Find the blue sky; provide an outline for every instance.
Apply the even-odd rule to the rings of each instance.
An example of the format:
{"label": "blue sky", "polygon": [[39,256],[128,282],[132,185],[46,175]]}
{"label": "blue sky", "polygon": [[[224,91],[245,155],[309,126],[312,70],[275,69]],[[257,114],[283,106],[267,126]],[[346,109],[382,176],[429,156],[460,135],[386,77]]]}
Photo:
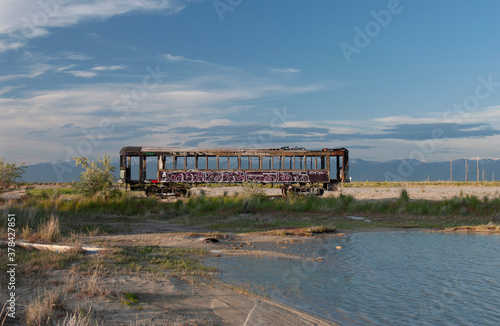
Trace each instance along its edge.
{"label": "blue sky", "polygon": [[499,157],[497,149],[500,138],[500,29],[498,1],[385,1],[183,0],[1,0],[0,10],[0,157],[12,162],[32,164],[85,156],[98,157],[105,153],[115,157],[123,146],[256,147],[304,146],[308,148],[345,147],[351,150],[351,157],[371,160],[412,159],[435,161],[474,157]]}

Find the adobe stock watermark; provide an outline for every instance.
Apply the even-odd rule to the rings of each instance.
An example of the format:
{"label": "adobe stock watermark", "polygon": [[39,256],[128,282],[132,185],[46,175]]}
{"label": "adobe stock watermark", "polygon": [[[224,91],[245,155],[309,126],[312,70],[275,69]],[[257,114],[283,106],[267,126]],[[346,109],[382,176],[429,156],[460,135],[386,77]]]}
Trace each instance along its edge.
{"label": "adobe stock watermark", "polygon": [[[453,129],[458,130],[459,125],[470,116],[471,112],[478,111],[481,101],[484,101],[491,97],[500,86],[500,82],[493,81],[493,74],[489,74],[487,77],[481,76],[478,77],[478,83],[474,89],[473,94],[465,97],[462,103],[456,103],[452,105],[452,109],[448,109],[443,115],[444,122],[451,120],[454,125]],[[442,140],[448,137],[445,130],[441,128],[434,128],[429,136],[429,139],[422,142],[415,142],[418,148],[409,153],[408,159],[398,158],[403,159],[398,167],[397,174],[389,171],[384,172],[385,181],[404,181],[415,172],[415,167],[421,165],[421,162],[426,160],[428,156],[436,152],[437,143]]]}
{"label": "adobe stock watermark", "polygon": [[213,2],[213,6],[221,22],[224,21],[224,16],[227,12],[231,12],[245,0],[216,0],[214,1]]}
{"label": "adobe stock watermark", "polygon": [[352,43],[345,42],[341,42],[339,46],[347,62],[350,63],[353,55],[359,55],[363,50],[369,46],[373,39],[380,35],[383,29],[387,27],[392,22],[393,16],[400,14],[404,9],[400,0],[389,0],[386,9],[378,10],[380,11],[371,10],[370,14],[373,19],[367,22],[362,29],[361,27],[355,26],[354,31],[354,37]]}
{"label": "adobe stock watermark", "polygon": [[67,173],[71,172],[75,168],[74,164],[70,166],[73,157],[89,156],[93,152],[95,148],[101,145],[105,135],[110,134],[114,131],[116,123],[125,119],[130,116],[131,110],[136,109],[147,97],[150,92],[157,88],[159,84],[163,82],[162,72],[160,70],[160,66],[158,63],[154,69],[149,66],[145,67],[146,73],[142,79],[142,83],[126,91],[123,91],[110,105],[111,111],[117,115],[114,120],[108,118],[104,118],[99,121],[99,125],[95,128],[82,130],[83,139],[79,141],[75,147],[66,146],[66,155],[64,164],[57,164],[57,160],[52,163],[53,169],[59,182],[63,182],[63,176]]}

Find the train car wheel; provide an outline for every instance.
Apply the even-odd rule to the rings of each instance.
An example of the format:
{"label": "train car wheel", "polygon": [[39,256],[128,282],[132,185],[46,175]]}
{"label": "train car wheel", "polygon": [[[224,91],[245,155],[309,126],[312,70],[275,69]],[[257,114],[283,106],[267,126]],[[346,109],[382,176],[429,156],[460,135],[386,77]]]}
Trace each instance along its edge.
{"label": "train car wheel", "polygon": [[145,193],[147,197],[156,197],[159,191],[158,187],[151,185],[152,186],[148,186],[145,190]]}

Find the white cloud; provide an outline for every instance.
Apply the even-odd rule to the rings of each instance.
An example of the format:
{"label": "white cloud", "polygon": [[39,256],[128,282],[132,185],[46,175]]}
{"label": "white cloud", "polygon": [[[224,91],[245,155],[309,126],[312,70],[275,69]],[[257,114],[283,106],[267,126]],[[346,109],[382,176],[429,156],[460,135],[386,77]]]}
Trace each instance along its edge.
{"label": "white cloud", "polygon": [[[229,126],[237,124],[232,118],[237,118],[241,111],[233,108],[238,107],[246,112],[262,99],[286,97],[287,95],[314,91],[319,88],[313,84],[300,87],[274,83],[233,70],[233,74],[222,75],[215,74],[179,81],[170,81],[165,77],[161,83],[148,86],[144,93],[137,83],[118,83],[79,85],[68,84],[64,89],[44,89],[39,91],[27,90],[15,98],[0,98],[0,138],[8,137],[9,142],[0,144],[7,155],[18,153],[15,143],[31,143],[35,136],[28,133],[34,130],[50,130],[36,136],[36,146],[54,149],[49,153],[39,153],[38,161],[47,161],[65,158],[67,145],[73,148],[86,139],[84,132],[98,130],[102,121],[109,119],[112,123],[112,128],[104,133],[104,138],[101,144],[95,147],[91,155],[98,156],[99,151],[116,151],[115,147],[124,146],[122,142],[145,143],[161,146],[179,139],[187,140],[186,135],[169,135],[168,129],[178,126],[204,125],[209,126]],[[88,71],[70,70],[71,66],[59,67],[51,69],[80,77],[92,78],[98,71]],[[74,123],[74,128],[69,129],[62,126]]]}
{"label": "white cloud", "polygon": [[0,82],[8,80],[23,78],[34,78],[38,77],[48,71],[51,67],[50,65],[44,64],[38,64],[31,68],[31,71],[27,73],[21,74],[16,74],[10,75],[0,76]]}
{"label": "white cloud", "polygon": [[70,69],[74,67],[76,65],[71,64],[73,65],[64,66],[60,67],[54,69],[54,71],[58,72],[62,72],[62,71]]}
{"label": "white cloud", "polygon": [[63,52],[61,55],[63,58],[71,60],[77,60],[79,61],[90,60],[93,58],[84,53],[72,52]]}
{"label": "white cloud", "polygon": [[290,73],[297,73],[301,71],[300,69],[290,68],[279,68],[275,69],[271,69],[272,72],[275,73],[289,74]]}
{"label": "white cloud", "polygon": [[190,59],[182,56],[176,56],[169,54],[165,54],[164,57],[167,61],[172,62],[183,62],[202,63],[207,63],[206,61],[194,59]]}
{"label": "white cloud", "polygon": [[[18,47],[25,43],[29,39],[46,35],[48,34],[48,29],[54,27],[61,27],[72,26],[81,22],[93,19],[103,19],[135,11],[164,11],[172,13],[178,12],[184,8],[183,2],[178,0],[89,0],[85,1],[77,0],[52,0],[44,1],[22,0],[2,0],[0,3],[0,36],[4,35],[14,40],[13,44]],[[4,50],[12,48],[4,45],[0,44],[0,50]]]}
{"label": "white cloud", "polygon": [[0,40],[0,52],[4,52],[10,50],[15,50],[25,45],[25,43],[18,41],[13,41],[15,40],[10,41]]}
{"label": "white cloud", "polygon": [[499,125],[500,121],[500,106],[493,106],[489,107],[484,107],[476,109],[472,111],[467,111],[465,110],[453,113],[449,112],[437,112],[431,113],[424,117],[417,118],[410,116],[392,116],[375,119],[372,121],[385,125],[412,124],[439,123],[457,123],[461,124],[476,123],[480,123],[485,122],[494,125]]}
{"label": "white cloud", "polygon": [[7,86],[0,89],[0,95],[2,95],[11,91],[17,88],[18,87],[11,86]]}
{"label": "white cloud", "polygon": [[71,74],[76,77],[89,78],[91,78],[97,76],[97,74],[93,72],[89,71],[81,71],[74,70],[70,71],[65,71],[65,73]]}
{"label": "white cloud", "polygon": [[108,71],[106,70],[112,71],[116,70],[125,69],[125,67],[121,65],[115,65],[111,66],[98,66],[91,68],[91,70],[98,71]]}

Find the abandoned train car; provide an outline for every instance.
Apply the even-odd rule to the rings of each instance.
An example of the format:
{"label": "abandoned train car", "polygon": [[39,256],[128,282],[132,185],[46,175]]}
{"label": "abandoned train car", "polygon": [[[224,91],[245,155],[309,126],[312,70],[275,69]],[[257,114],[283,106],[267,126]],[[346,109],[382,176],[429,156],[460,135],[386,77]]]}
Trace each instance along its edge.
{"label": "abandoned train car", "polygon": [[349,181],[348,172],[348,150],[344,148],[313,150],[286,147],[265,149],[214,149],[182,148],[132,147],[123,147],[120,152],[120,182],[129,185],[131,189],[138,189],[145,190],[147,195],[185,195],[192,185],[217,183],[222,184],[256,183],[281,185],[282,192],[285,196],[288,192],[323,194],[324,190],[335,189],[338,184]]}

